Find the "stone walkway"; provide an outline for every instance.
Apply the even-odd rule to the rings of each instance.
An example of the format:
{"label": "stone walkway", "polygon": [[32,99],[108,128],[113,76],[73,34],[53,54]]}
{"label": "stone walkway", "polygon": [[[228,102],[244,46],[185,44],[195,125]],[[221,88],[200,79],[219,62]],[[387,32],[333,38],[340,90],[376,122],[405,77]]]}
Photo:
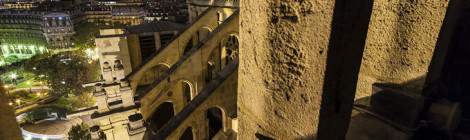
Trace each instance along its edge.
{"label": "stone walkway", "polygon": [[23,129],[30,132],[39,134],[54,135],[66,135],[73,125],[79,124],[83,121],[79,118],[73,118],[75,119],[65,120],[45,120],[36,124],[28,124],[23,126]]}

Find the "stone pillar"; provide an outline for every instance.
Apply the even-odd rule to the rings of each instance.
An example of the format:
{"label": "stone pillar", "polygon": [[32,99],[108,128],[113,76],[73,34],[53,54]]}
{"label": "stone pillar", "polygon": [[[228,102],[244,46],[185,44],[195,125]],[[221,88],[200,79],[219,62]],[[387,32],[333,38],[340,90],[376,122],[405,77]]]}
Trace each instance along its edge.
{"label": "stone pillar", "polygon": [[266,137],[276,139],[314,139],[316,135],[318,122],[323,80],[330,33],[332,29],[331,25],[333,17],[334,1],[314,0],[292,1],[286,0],[268,1],[240,0],[240,7],[240,49],[240,61],[238,79],[238,95],[237,99],[239,126],[238,139],[253,139]]}
{"label": "stone pillar", "polygon": [[144,127],[144,123],[143,116],[139,113],[131,115],[128,118],[129,122],[128,127],[128,132],[130,140],[142,140],[143,137],[145,133],[146,129],[145,125]]}
{"label": "stone pillar", "polygon": [[126,80],[121,80],[121,86],[120,84],[121,88],[120,89],[122,101],[123,102],[123,106],[126,107],[135,105],[134,100],[134,98],[132,90],[130,87],[129,82]]}

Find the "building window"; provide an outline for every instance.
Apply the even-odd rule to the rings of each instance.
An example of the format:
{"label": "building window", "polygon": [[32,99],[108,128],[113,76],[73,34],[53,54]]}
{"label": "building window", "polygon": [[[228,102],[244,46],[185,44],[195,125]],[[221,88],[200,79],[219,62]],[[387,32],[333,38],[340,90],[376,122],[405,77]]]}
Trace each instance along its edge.
{"label": "building window", "polygon": [[206,116],[208,121],[208,125],[209,139],[211,139],[218,133],[222,130],[223,126],[223,117],[222,110],[218,108],[214,107],[212,108],[211,108],[207,111]]}
{"label": "building window", "polygon": [[114,64],[115,62],[114,69],[117,70],[123,70],[124,68],[120,60],[115,60]]}

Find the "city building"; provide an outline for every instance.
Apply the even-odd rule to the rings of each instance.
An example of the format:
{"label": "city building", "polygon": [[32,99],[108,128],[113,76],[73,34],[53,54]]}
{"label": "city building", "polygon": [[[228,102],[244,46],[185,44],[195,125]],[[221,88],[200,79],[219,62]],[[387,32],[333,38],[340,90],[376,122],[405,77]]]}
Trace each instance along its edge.
{"label": "city building", "polygon": [[102,22],[112,24],[134,25],[137,25],[143,23],[145,14],[145,11],[141,8],[137,7],[119,6],[114,7],[106,6],[95,6],[97,7],[90,8],[84,12],[85,14],[85,19],[89,22]]}
{"label": "city building", "polygon": [[185,24],[188,22],[188,6],[186,2],[186,0],[162,0],[158,1],[148,0],[144,2],[146,3],[145,7],[146,13],[145,20],[146,22],[159,21],[170,21]]}
{"label": "city building", "polygon": [[23,11],[16,11],[7,10],[3,11],[0,11],[0,40],[1,56],[0,65],[3,65],[29,58],[35,55],[47,52],[47,42],[45,37],[43,34],[43,22],[42,17],[43,13],[39,12]]}
{"label": "city building", "polygon": [[50,13],[43,16],[44,24],[44,28],[43,28],[45,36],[46,36],[49,47],[49,48],[54,49],[64,49],[71,48],[73,45],[72,41],[72,37],[75,33],[73,24],[69,15],[64,13]]}
{"label": "city building", "polygon": [[111,13],[112,16],[111,17],[113,23],[117,23],[127,25],[137,25],[142,23],[144,19],[145,13],[145,12],[142,8],[138,7],[131,7],[125,6],[127,7],[116,7],[112,8]]}
{"label": "city building", "polygon": [[17,2],[7,2],[3,3],[3,8],[6,9],[23,10],[27,10],[35,8],[38,6],[38,3],[34,2],[30,2],[26,1],[24,2],[19,1]]}
{"label": "city building", "polygon": [[112,23],[112,12],[109,10],[87,10],[89,11],[85,11],[85,16],[86,21],[91,22],[99,22]]}

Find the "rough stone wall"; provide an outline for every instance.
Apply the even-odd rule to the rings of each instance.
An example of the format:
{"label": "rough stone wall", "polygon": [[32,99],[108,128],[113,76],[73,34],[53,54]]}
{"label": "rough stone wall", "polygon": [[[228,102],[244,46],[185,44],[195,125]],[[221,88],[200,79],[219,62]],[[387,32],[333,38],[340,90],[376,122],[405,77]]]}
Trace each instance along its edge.
{"label": "rough stone wall", "polygon": [[371,17],[361,68],[357,87],[356,98],[370,96],[373,83],[391,83],[409,92],[418,93],[421,91],[430,62],[447,8],[448,0],[423,0],[419,1],[401,0],[375,0]]}
{"label": "rough stone wall", "polygon": [[[240,128],[239,139],[255,139],[255,133],[278,139],[295,139],[312,138],[316,136],[322,88],[323,84],[327,50],[335,1],[313,0],[283,0],[265,1],[245,0],[240,2],[241,7],[240,40],[239,97],[238,97]],[[371,95],[371,85],[376,82],[391,83],[397,84],[409,91],[416,92],[420,91],[430,62],[439,32],[447,7],[448,0],[425,0],[421,1],[409,0],[373,0],[373,8],[357,87],[356,98]]]}
{"label": "rough stone wall", "polygon": [[239,84],[239,95],[238,99],[240,127],[239,139],[255,139],[255,133],[278,139],[312,139],[316,135],[319,113],[328,42],[331,28],[331,24],[334,1],[316,0],[286,0],[264,1],[246,0],[240,1],[241,9],[240,36],[241,40],[240,51]]}
{"label": "rough stone wall", "polygon": [[0,138],[7,138],[13,140],[22,140],[21,133],[15,118],[13,107],[9,106],[8,103],[9,102],[8,98],[5,93],[6,93],[4,89],[3,88],[3,84],[0,83],[0,110],[1,108],[0,115],[0,122],[2,122],[2,125],[0,125]]}

